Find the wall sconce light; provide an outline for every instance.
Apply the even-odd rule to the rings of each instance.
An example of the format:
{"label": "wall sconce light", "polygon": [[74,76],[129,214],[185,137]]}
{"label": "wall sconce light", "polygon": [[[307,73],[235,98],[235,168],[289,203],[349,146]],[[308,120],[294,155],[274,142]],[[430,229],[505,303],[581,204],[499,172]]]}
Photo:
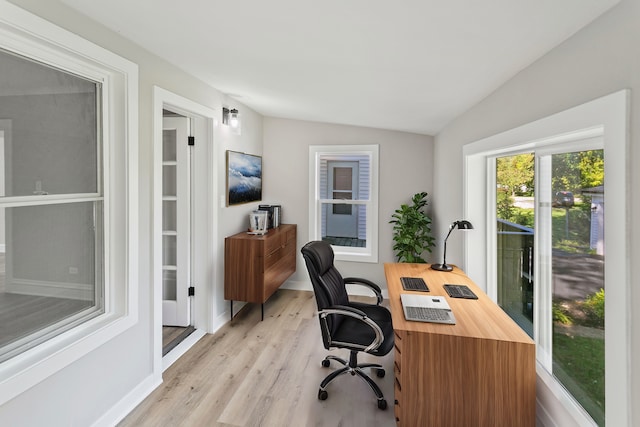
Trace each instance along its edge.
{"label": "wall sconce light", "polygon": [[223,106],[223,112],[222,123],[231,127],[235,129],[239,128],[240,122],[239,113],[237,109],[230,109]]}
{"label": "wall sconce light", "polygon": [[229,125],[233,128],[238,128],[240,123],[239,114],[237,109],[231,109],[229,113]]}
{"label": "wall sconce light", "polygon": [[453,229],[456,228],[464,230],[473,229],[472,224],[468,221],[464,220],[460,220],[452,223],[449,228],[449,231],[444,241],[444,245],[443,264],[434,264],[430,267],[435,270],[447,272],[451,272],[453,270],[453,266],[447,265],[446,260],[446,246],[447,240]]}

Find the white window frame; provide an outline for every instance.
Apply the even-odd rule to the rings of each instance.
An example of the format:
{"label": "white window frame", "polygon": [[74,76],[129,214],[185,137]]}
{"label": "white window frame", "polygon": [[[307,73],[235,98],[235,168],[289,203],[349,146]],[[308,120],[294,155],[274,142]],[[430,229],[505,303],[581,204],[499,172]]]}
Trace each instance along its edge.
{"label": "white window frame", "polygon": [[100,112],[102,127],[103,184],[105,313],[67,331],[0,364],[0,405],[8,401],[102,345],[136,324],[138,319],[138,127],[137,123],[138,103],[138,69],[137,65],[19,8],[0,0],[0,48],[97,82],[102,85]]}
{"label": "white window frame", "polygon": [[[467,272],[493,299],[497,299],[495,250],[496,238],[495,201],[495,181],[488,169],[495,166],[495,157],[504,153],[539,151],[552,146],[579,139],[602,138],[605,154],[605,191],[608,209],[605,220],[607,234],[605,253],[606,323],[614,326],[605,328],[605,365],[606,425],[631,425],[630,340],[630,294],[628,217],[629,201],[628,155],[629,91],[623,90],[548,117],[467,145],[463,147],[464,167],[464,217],[476,224],[484,224],[485,233],[465,233],[464,259]],[[534,324],[534,334],[536,341],[540,340],[537,353],[537,378],[547,387],[538,387],[538,393],[549,391],[552,395],[538,396],[538,404],[543,405],[551,400],[559,402],[566,412],[579,425],[590,425],[592,420],[548,370],[548,326]],[[555,408],[544,407],[536,413],[552,417]],[[549,296],[539,292],[534,297],[534,305],[540,304]],[[536,265],[536,271],[543,275],[544,266]],[[549,418],[548,423],[552,424],[554,420]]]}
{"label": "white window frame", "polygon": [[[378,263],[378,214],[379,170],[379,147],[376,143],[369,145],[313,145],[309,147],[309,240],[322,240],[321,208],[323,203],[346,203],[366,206],[366,247],[362,248],[355,247],[333,246],[335,259],[344,261]],[[367,156],[370,158],[369,195],[369,200],[346,200],[320,199],[320,159],[333,156],[340,158],[349,155]]]}

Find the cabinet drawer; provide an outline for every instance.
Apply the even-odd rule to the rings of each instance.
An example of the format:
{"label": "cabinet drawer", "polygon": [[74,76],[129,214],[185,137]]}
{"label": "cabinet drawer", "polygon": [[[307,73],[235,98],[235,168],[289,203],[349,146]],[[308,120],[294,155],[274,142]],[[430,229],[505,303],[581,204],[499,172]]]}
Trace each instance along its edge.
{"label": "cabinet drawer", "polygon": [[269,237],[265,241],[265,249],[264,247],[265,256],[269,256],[283,247],[286,242],[286,234],[277,233]]}

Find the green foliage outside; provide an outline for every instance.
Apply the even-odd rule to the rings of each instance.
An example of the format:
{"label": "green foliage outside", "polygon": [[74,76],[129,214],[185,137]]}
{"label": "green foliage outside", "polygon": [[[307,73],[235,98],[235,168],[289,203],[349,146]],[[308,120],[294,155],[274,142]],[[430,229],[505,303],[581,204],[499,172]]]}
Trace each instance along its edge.
{"label": "green foliage outside", "polygon": [[393,239],[395,243],[393,247],[394,252],[399,262],[414,263],[426,263],[426,260],[421,255],[426,251],[431,252],[434,245],[435,247],[435,239],[431,234],[431,218],[426,214],[425,209],[427,205],[427,198],[428,194],[424,191],[416,194],[412,197],[412,204],[403,204],[399,207],[392,216],[392,220],[388,222],[393,224]]}
{"label": "green foliage outside", "polygon": [[559,154],[553,155],[552,174],[552,188],[556,191],[566,190],[575,192],[584,188],[591,188],[603,184],[604,180],[604,150],[587,150],[587,151]]}
{"label": "green foliage outside", "polygon": [[500,183],[500,188],[511,196],[522,195],[528,195],[533,194],[534,184],[534,157],[533,153],[527,153],[518,155],[498,158],[496,166],[496,178],[498,183]]}
{"label": "green foliage outside", "polygon": [[588,318],[592,325],[597,327],[604,328],[605,312],[605,292],[602,288],[597,292],[588,296],[584,302],[584,310]]}
{"label": "green foliage outside", "polygon": [[565,311],[560,305],[559,303],[555,302],[552,307],[553,321],[561,323],[565,325],[572,325],[573,321],[571,317]]}
{"label": "green foliage outside", "polygon": [[572,336],[562,333],[554,333],[553,349],[555,362],[554,375],[559,378],[571,393],[578,398],[581,403],[599,425],[604,425],[605,397],[605,384],[604,339],[578,336]]}
{"label": "green foliage outside", "polygon": [[569,253],[581,253],[586,254],[590,253],[589,231],[591,226],[590,209],[585,211],[584,206],[590,207],[590,203],[578,202],[571,209],[557,208],[552,209],[552,244],[555,249],[559,249]]}

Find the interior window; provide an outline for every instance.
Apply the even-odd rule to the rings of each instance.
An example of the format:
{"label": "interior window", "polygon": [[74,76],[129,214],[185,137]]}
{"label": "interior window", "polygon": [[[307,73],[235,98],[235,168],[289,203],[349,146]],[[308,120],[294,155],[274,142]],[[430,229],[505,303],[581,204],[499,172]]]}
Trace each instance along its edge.
{"label": "interior window", "polygon": [[310,192],[310,239],[328,241],[333,245],[336,259],[371,262],[377,262],[377,237],[371,231],[377,229],[377,189],[378,146],[310,146],[310,178],[313,188]]}
{"label": "interior window", "polygon": [[102,250],[103,197],[100,181],[100,121],[98,117],[101,84],[9,52],[0,50],[0,133],[0,302],[0,363],[93,317],[104,311],[104,295]]}

